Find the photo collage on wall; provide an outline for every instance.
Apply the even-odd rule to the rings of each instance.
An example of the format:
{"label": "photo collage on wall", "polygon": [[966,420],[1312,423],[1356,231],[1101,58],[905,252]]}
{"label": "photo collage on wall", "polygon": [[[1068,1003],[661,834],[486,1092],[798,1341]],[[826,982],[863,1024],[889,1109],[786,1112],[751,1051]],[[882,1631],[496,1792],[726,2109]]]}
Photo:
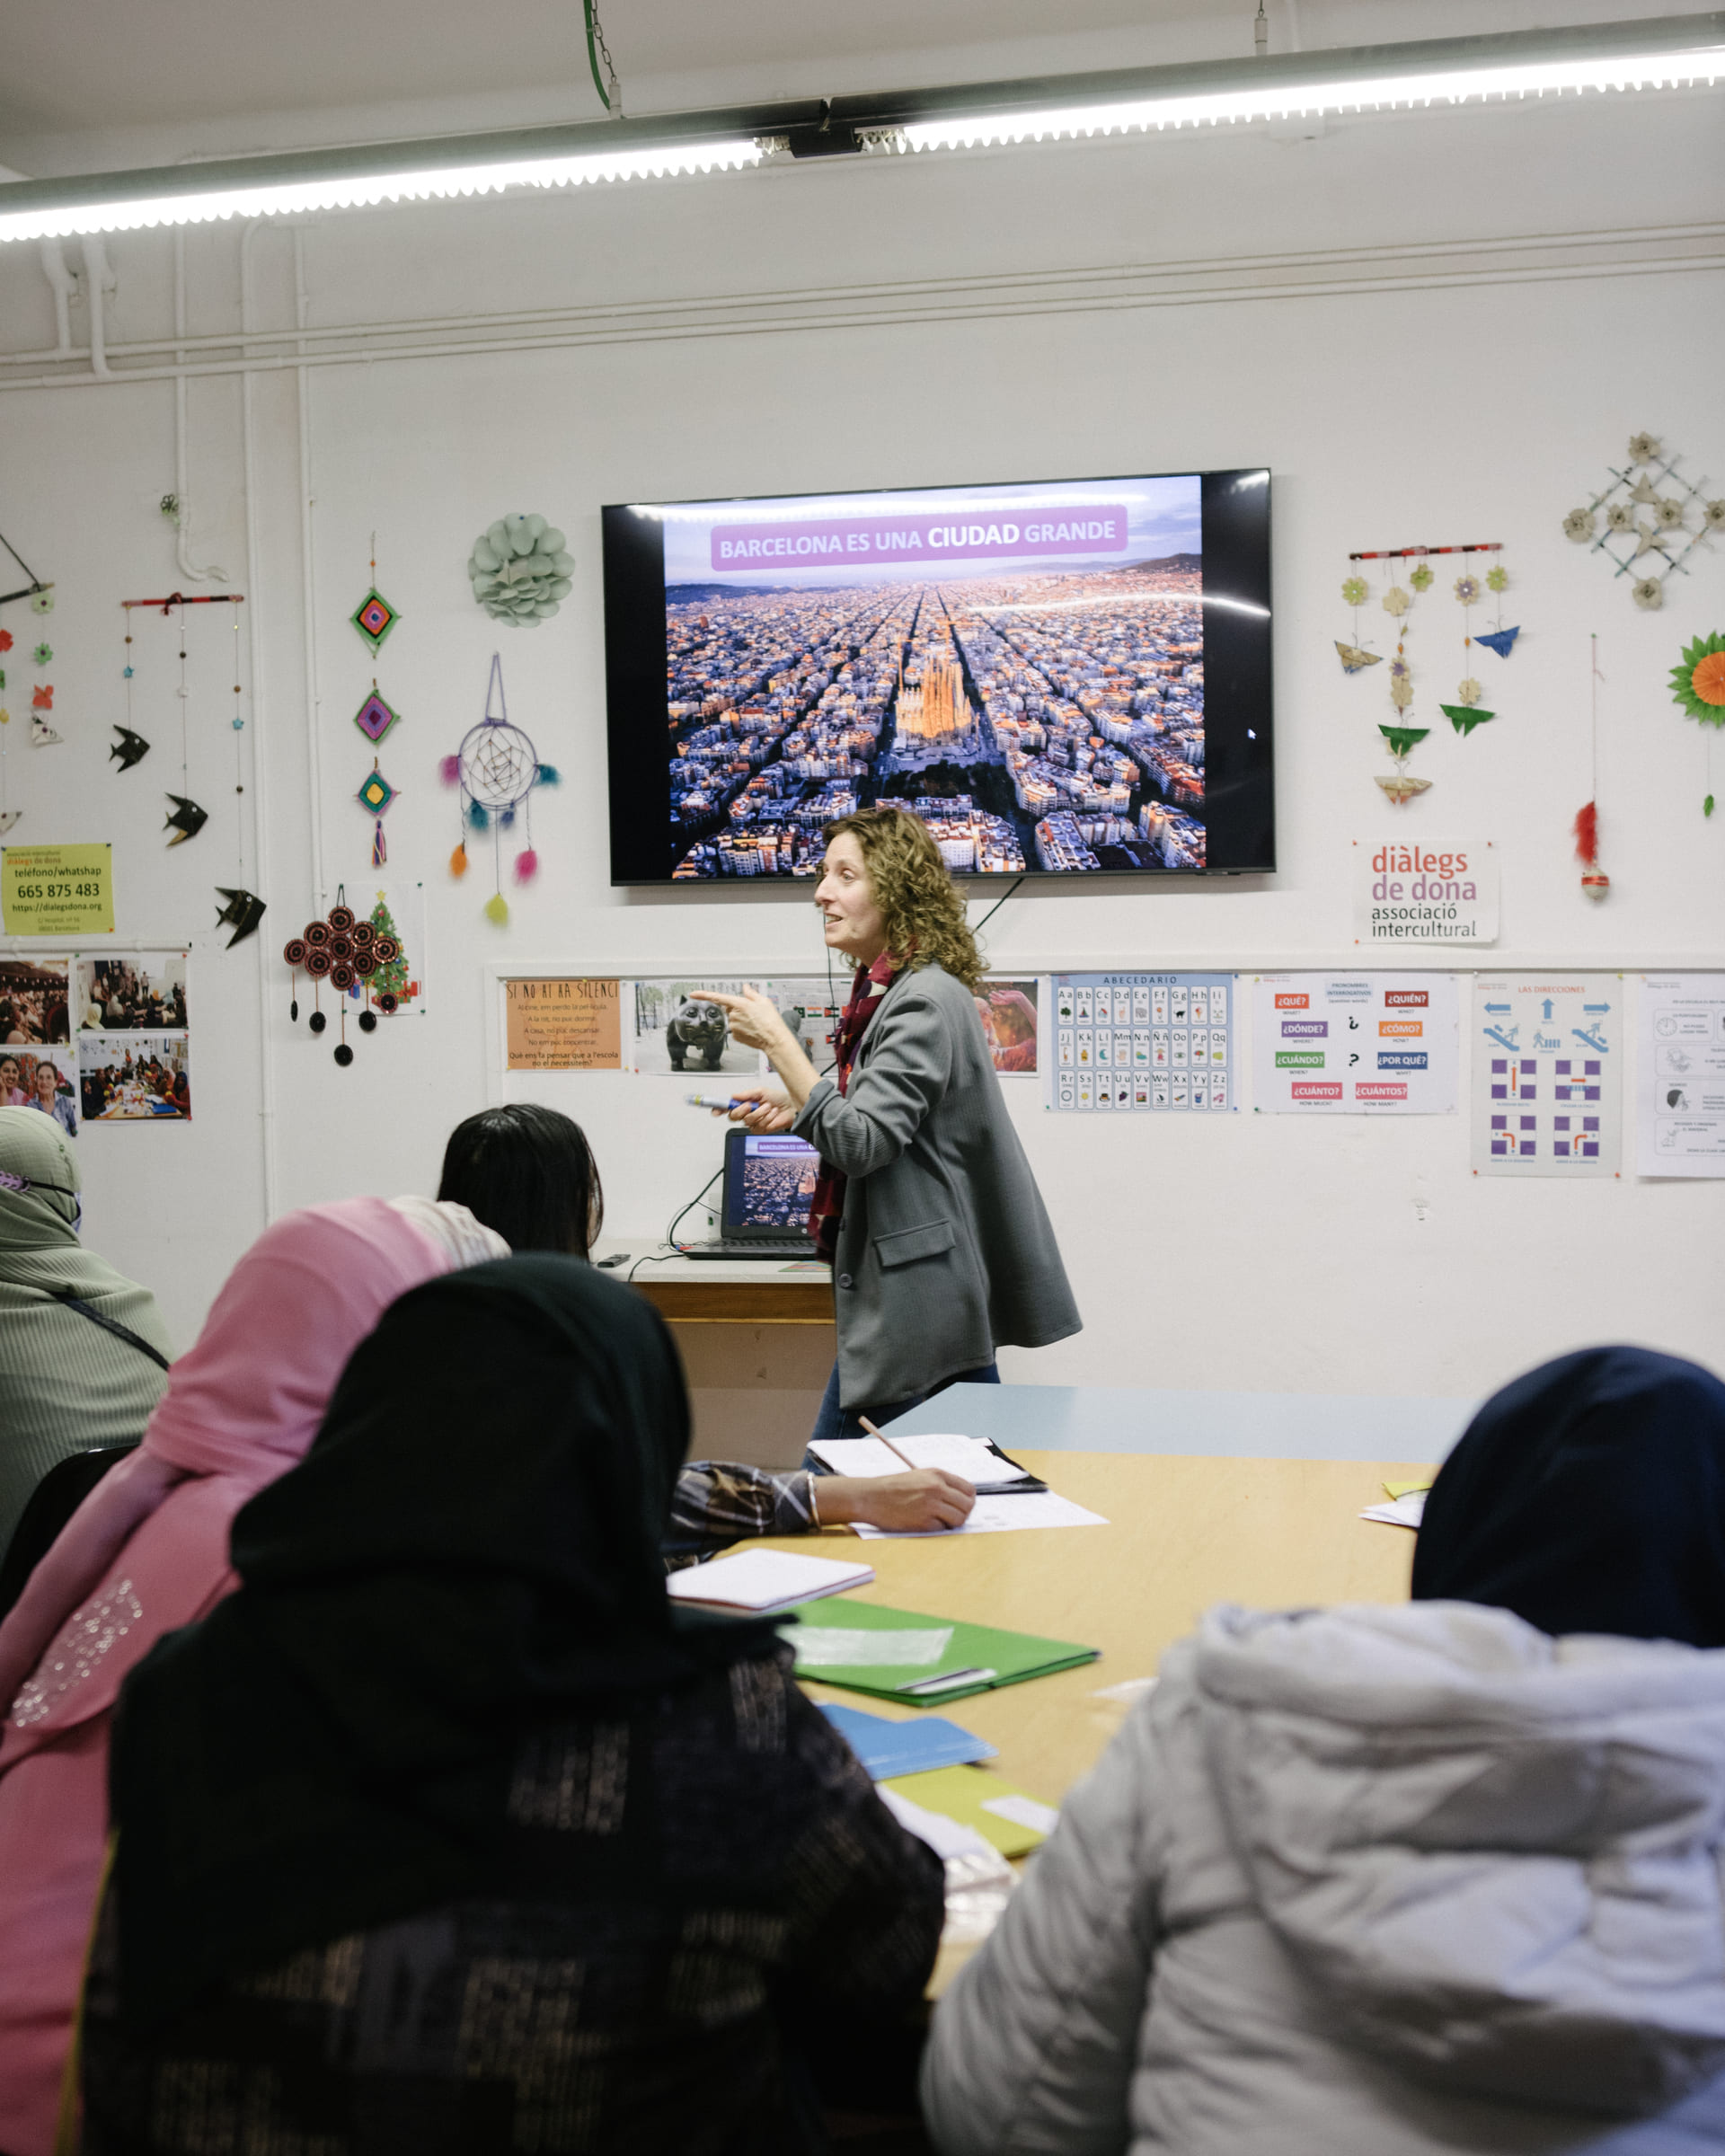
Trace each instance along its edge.
{"label": "photo collage on wall", "polygon": [[1225,974],[1121,973],[1058,975],[1053,977],[1057,1040],[1045,1090],[1047,1104],[1057,1110],[1159,1112],[1227,1111],[1234,1107],[1233,1057],[1234,977]]}
{"label": "photo collage on wall", "polygon": [[97,954],[11,956],[0,960],[0,1106],[34,1107],[50,1115],[74,1137],[85,1123],[185,1121],[191,1119],[186,952],[107,952]]}

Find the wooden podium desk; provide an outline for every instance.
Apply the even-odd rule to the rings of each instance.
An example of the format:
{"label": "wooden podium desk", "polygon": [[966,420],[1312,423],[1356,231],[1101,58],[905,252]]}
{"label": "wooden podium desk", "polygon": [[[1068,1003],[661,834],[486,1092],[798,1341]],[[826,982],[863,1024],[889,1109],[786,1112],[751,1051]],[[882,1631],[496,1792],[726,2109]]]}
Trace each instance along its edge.
{"label": "wooden podium desk", "polygon": [[650,1301],[672,1327],[689,1386],[694,1429],[692,1456],[733,1460],[774,1470],[796,1467],[801,1458],[836,1351],[830,1268],[781,1259],[709,1261],[680,1258],[656,1239],[606,1236],[596,1246],[595,1258],[626,1250],[629,1259],[611,1273]]}

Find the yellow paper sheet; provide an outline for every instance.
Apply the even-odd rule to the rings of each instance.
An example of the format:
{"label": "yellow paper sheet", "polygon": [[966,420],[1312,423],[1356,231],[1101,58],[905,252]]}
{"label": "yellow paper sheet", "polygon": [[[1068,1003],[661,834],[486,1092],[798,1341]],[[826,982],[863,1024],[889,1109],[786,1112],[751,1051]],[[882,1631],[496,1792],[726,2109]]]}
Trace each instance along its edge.
{"label": "yellow paper sheet", "polygon": [[895,1778],[884,1784],[917,1804],[975,1829],[1004,1856],[1012,1858],[1038,1848],[1046,1838],[1044,1833],[983,1809],[985,1801],[1005,1797],[1024,1797],[1030,1794],[992,1772],[976,1766],[959,1765]]}

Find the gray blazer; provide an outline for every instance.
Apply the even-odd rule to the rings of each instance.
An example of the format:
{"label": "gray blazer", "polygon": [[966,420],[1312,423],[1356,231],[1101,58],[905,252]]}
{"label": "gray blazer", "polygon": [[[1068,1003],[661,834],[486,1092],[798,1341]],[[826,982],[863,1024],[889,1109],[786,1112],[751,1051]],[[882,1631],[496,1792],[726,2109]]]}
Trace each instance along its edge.
{"label": "gray blazer", "polygon": [[960,1373],[989,1363],[1001,1345],[1039,1347],[1077,1333],[1082,1324],[1035,1180],[1009,1117],[970,992],[936,964],[897,976],[871,1021],[845,1096],[827,1078],[813,1089],[792,1127],[848,1178],[834,1266],[841,1403],[863,1409],[919,1395]]}

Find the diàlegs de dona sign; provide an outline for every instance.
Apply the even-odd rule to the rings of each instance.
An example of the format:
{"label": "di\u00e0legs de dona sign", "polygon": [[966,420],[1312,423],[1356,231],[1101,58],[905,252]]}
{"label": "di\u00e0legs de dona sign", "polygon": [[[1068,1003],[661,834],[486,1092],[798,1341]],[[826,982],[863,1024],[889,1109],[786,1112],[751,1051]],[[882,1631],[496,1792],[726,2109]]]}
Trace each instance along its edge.
{"label": "di\u00e0legs de dona sign", "polygon": [[1492,841],[1420,838],[1363,838],[1353,842],[1356,943],[1381,947],[1424,943],[1491,944],[1499,933],[1499,863]]}

